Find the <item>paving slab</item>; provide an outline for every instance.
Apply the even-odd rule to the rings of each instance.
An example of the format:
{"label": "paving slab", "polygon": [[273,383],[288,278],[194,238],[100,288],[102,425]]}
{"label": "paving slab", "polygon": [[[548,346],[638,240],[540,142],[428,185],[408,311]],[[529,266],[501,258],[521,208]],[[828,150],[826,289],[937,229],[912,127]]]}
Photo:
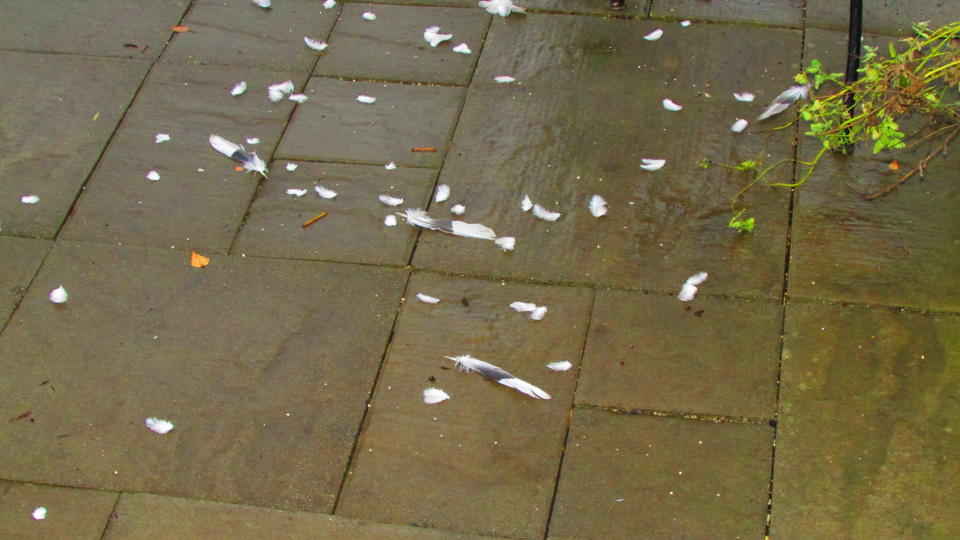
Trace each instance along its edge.
{"label": "paving slab", "polygon": [[[642,38],[656,23],[553,15],[529,15],[521,22],[495,19],[440,179],[467,208],[466,217],[492,227],[499,235],[517,237],[517,249],[508,255],[486,244],[465,242],[458,237],[421,236],[413,263],[420,268],[502,277],[568,281],[672,291],[697,270],[712,272],[711,292],[775,298],[781,294],[788,194],[771,188],[752,190],[745,202],[760,223],[752,236],[729,229],[730,200],[751,177],[719,167],[703,170],[696,164],[705,158],[728,164],[761,157],[768,162],[793,155],[789,135],[760,124],[756,131],[736,135],[728,129],[737,117],[753,117],[762,106],[735,101],[730,93],[751,89],[761,102],[789,86],[797,66],[793,53],[770,51],[762,42],[799,40],[799,33],[789,30],[731,26],[694,26],[651,43]],[[564,216],[554,223],[544,222],[519,209],[523,195]],[[585,207],[592,194],[601,194],[609,204],[609,214],[596,220]],[[742,60],[733,66],[717,57],[733,41]],[[662,170],[651,172],[641,169],[641,158],[667,159]],[[685,107],[677,113],[664,110],[660,100],[670,97]],[[494,75],[515,75],[517,83],[494,84]],[[770,66],[764,75],[756,65]]]}
{"label": "paving slab", "polygon": [[[274,162],[275,174],[260,187],[233,252],[275,257],[396,265],[407,265],[417,237],[417,229],[406,225],[398,218],[398,226],[388,227],[383,223],[386,215],[395,215],[398,208],[385,206],[378,198],[381,193],[403,198],[406,206],[423,208],[429,203],[437,172],[431,169],[411,168],[386,169],[382,166],[354,165],[302,162],[294,172],[284,170],[284,162]],[[313,189],[317,185],[336,191],[338,195],[332,199],[321,199]],[[301,225],[322,212],[327,212],[327,217],[305,228]],[[308,189],[304,197],[290,196],[286,189]]]}
{"label": "paving slab", "polygon": [[105,535],[104,539],[226,538],[250,539],[275,538],[337,540],[346,538],[360,540],[425,539],[459,539],[466,540],[479,537],[413,527],[379,524],[335,516],[184,499],[146,494],[123,494]]}
{"label": "paving slab", "polygon": [[[864,200],[860,195],[880,189],[894,182],[899,176],[888,167],[891,160],[898,159],[904,173],[934,148],[933,144],[924,144],[907,151],[872,153],[869,143],[856,148],[852,156],[825,155],[807,182],[797,190],[792,241],[789,294],[798,297],[913,307],[921,309],[960,310],[960,290],[943,285],[960,279],[960,261],[954,255],[960,231],[954,217],[960,189],[953,180],[960,163],[960,156],[950,152],[929,162],[924,180],[911,180],[887,197],[872,201]],[[807,33],[809,58],[832,58],[845,47],[845,37],[841,33],[811,30]],[[804,160],[812,159],[820,147],[819,141],[811,137],[802,137],[800,150]],[[868,38],[866,43],[885,45],[888,39]],[[832,70],[842,70],[840,61],[825,65]]]}
{"label": "paving slab", "polygon": [[[603,14],[626,16],[646,15],[649,0],[628,0],[625,9],[618,11],[610,10],[609,5],[609,0],[515,0],[515,4],[531,11],[540,11],[574,13]],[[417,5],[459,7],[467,7],[477,9],[485,13],[486,11],[478,7],[479,2],[475,0],[378,0],[378,3],[385,4]],[[516,18],[524,16],[512,13],[509,17]]]}
{"label": "paving slab", "polygon": [[[526,538],[543,537],[559,464],[593,292],[585,289],[512,284],[416,273],[411,280],[391,344],[336,513],[344,516],[462,532]],[[473,374],[459,373],[445,357],[465,354],[490,362],[550,393],[552,400],[537,400]],[[549,306],[544,320],[535,321],[508,308],[511,302],[519,300]],[[437,405],[426,405],[421,398],[424,388],[440,387],[452,398]],[[544,366],[549,362],[563,360],[573,363],[572,371],[554,373]],[[415,299],[418,292],[440,298],[438,304],[426,304]]]}
{"label": "paving slab", "polygon": [[[135,491],[320,512],[331,510],[383,352],[406,276],[403,272],[366,267],[221,256],[202,269],[190,267],[188,252],[86,243],[58,242],[0,339],[0,357],[7,359],[0,408],[10,417],[28,410],[36,422],[0,422],[0,438],[6,442],[0,478],[120,491]],[[148,416],[171,420],[176,427],[166,435],[155,434],[143,425]],[[61,283],[70,291],[70,302],[56,307],[47,300],[47,291]]]}
{"label": "paving slab", "polygon": [[765,425],[734,423],[718,423],[670,418],[616,415],[609,412],[577,408],[574,412],[550,525],[549,538],[757,538],[763,537],[767,508],[772,437],[772,429]]}
{"label": "paving slab", "polygon": [[[85,539],[100,538],[120,494],[102,491],[86,490],[0,481],[0,536],[7,538],[30,539],[68,538]],[[47,508],[46,518],[40,520],[33,519],[32,514],[37,507]]]}
{"label": "paving slab", "polygon": [[716,2],[697,0],[652,0],[651,17],[692,18],[704,20],[739,22],[800,27],[803,23],[804,0],[780,0],[772,2],[768,0],[727,0]]}
{"label": "paving slab", "polygon": [[[863,31],[892,35],[905,36],[910,34],[914,22],[929,21],[934,28],[960,19],[960,7],[957,3],[940,0],[875,0],[863,5]],[[849,4],[832,0],[806,0],[806,22],[808,26],[826,28],[847,31],[849,23]],[[845,62],[845,57],[839,57],[839,63]]]}
{"label": "paving slab", "polygon": [[[266,86],[289,79],[293,73],[232,67],[159,64],[152,72],[89,182],[62,234],[62,238],[161,247],[190,248],[225,253],[233,241],[260,180],[259,174],[234,171],[236,163],[214,150],[208,143],[209,134],[218,134],[240,145],[249,137],[258,137],[259,145],[246,145],[248,150],[256,150],[266,161],[280,137],[294,104],[287,100],[272,104],[266,97]],[[236,97],[230,95],[230,90],[239,80],[246,80],[249,88],[246,94]],[[170,142],[155,144],[156,133],[168,133]],[[149,181],[145,177],[150,169],[159,172],[160,181]],[[301,74],[292,79],[301,88],[306,76]]]}
{"label": "paving slab", "polygon": [[[4,149],[0,162],[0,224],[5,234],[51,238],[57,233],[71,206],[150,66],[145,62],[118,59],[8,52],[0,52],[0,63],[5,67],[0,82],[0,92],[4,97],[0,106],[0,117],[3,121],[0,143]],[[41,199],[35,204],[22,204],[21,197],[25,195],[36,195]]]}
{"label": "paving slab", "polygon": [[34,1],[13,1],[4,3],[4,16],[0,24],[0,48],[100,56],[116,56],[149,60],[155,60],[173,33],[170,27],[177,25],[190,3],[188,0],[137,0],[118,2],[114,0],[87,0],[81,3],[73,2],[45,3],[41,10]]}
{"label": "paving slab", "polygon": [[952,479],[960,477],[958,442],[960,410],[960,324],[954,316],[919,315],[886,308],[866,309],[792,303],[787,307],[782,384],[771,524],[772,538],[955,538],[960,536],[960,517],[955,511],[960,489]]}
{"label": "paving slab", "polygon": [[609,407],[766,418],[774,417],[780,347],[781,307],[776,303],[707,298],[698,298],[686,304],[673,297],[614,291],[598,291],[577,391],[577,403]]}
{"label": "paving slab", "polygon": [[[440,168],[463,102],[464,89],[452,87],[349,81],[312,77],[307,85],[306,94],[312,98],[297,109],[277,151],[280,158],[384,165],[392,161],[401,166]],[[367,104],[356,101],[359,94],[375,97],[376,103]],[[411,152],[413,147],[436,148],[435,152]]]}
{"label": "paving slab", "polygon": [[[484,10],[415,6],[400,6],[377,4],[351,3],[344,6],[340,19],[329,41],[330,47],[321,56],[313,74],[340,77],[460,85],[468,84],[481,51],[490,17]],[[424,29],[429,26],[439,26],[442,32],[453,34],[453,38],[433,48],[423,37]],[[473,53],[468,55],[453,52],[452,48],[461,43],[467,43]],[[375,21],[367,21],[360,16],[367,11],[373,11],[377,16]]]}
{"label": "paving slab", "polygon": [[336,21],[339,9],[325,10],[321,3],[313,0],[289,0],[274,3],[270,9],[259,8],[249,0],[197,0],[182,21],[189,31],[176,34],[161,59],[174,63],[213,64],[295,71],[310,71],[319,55],[304,44],[303,36],[326,40]]}
{"label": "paving slab", "polygon": [[20,300],[40,266],[50,247],[50,241],[8,237],[0,237],[0,260],[4,262],[0,267],[0,326],[1,329]]}

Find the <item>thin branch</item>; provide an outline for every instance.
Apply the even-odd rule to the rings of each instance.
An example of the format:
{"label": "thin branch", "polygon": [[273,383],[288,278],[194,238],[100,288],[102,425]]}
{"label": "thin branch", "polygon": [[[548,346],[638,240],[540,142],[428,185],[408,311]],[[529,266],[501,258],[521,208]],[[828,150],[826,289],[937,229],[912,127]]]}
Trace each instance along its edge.
{"label": "thin branch", "polygon": [[893,183],[881,189],[868,194],[864,195],[864,200],[874,200],[886,196],[913,176],[919,172],[922,174],[929,162],[946,149],[949,144],[960,132],[960,126],[956,126],[954,130],[943,142],[943,143],[932,151],[926,156],[915,166]]}

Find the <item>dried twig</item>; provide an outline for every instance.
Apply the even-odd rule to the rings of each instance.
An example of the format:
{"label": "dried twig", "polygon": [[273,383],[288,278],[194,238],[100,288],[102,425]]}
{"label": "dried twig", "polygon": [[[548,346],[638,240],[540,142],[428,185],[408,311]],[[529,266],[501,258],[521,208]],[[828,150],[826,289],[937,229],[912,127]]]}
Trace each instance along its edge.
{"label": "dried twig", "polygon": [[891,184],[879,190],[864,195],[864,200],[874,200],[886,196],[913,176],[918,173],[923,176],[928,163],[941,153],[945,151],[950,142],[960,133],[960,126],[957,126],[945,139],[940,145],[919,161],[917,165],[912,168]]}

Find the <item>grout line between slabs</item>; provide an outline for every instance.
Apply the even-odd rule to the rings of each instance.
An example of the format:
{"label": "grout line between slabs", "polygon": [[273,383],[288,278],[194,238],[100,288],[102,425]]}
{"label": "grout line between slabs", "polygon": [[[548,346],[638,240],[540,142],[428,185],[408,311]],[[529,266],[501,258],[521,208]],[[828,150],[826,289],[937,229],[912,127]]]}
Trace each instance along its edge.
{"label": "grout line between slabs", "polygon": [[107,517],[102,531],[99,537],[102,540],[106,535],[116,515],[117,508],[123,493],[116,493],[116,498],[110,512]]}
{"label": "grout line between slabs", "polygon": [[772,425],[774,421],[768,418],[714,414],[710,413],[701,413],[685,411],[674,411],[639,408],[627,408],[580,403],[574,405],[574,409],[578,409],[599,411],[622,416],[641,416],[679,419],[715,423],[731,423],[765,425]]}

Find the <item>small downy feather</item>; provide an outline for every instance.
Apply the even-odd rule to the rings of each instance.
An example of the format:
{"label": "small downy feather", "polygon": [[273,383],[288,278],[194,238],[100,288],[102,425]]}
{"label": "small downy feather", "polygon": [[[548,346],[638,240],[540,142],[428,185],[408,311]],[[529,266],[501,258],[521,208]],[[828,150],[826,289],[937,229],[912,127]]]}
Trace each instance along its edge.
{"label": "small downy feather", "polygon": [[396,166],[395,162],[389,162],[383,166],[387,170],[394,170],[397,168],[397,164]]}
{"label": "small downy feather", "polygon": [[294,84],[291,79],[280,83],[278,83],[268,86],[268,98],[273,102],[278,102],[283,99],[285,95],[293,92],[295,88]]}
{"label": "small downy feather", "polygon": [[676,103],[670,99],[667,98],[662,101],[663,108],[669,111],[679,111],[683,109],[682,105]]}
{"label": "small downy feather", "polygon": [[562,214],[558,212],[554,212],[547,209],[538,204],[534,204],[532,209],[534,216],[543,220],[552,222],[557,220]]}
{"label": "small downy feather", "polygon": [[159,181],[161,177],[159,173],[155,170],[149,170],[145,178],[151,181]]}
{"label": "small downy feather", "polygon": [[409,225],[438,231],[458,236],[488,240],[494,240],[497,238],[495,232],[491,229],[481,224],[474,224],[446,219],[438,219],[430,218],[424,210],[420,209],[407,209],[405,212],[397,214],[406,219]]}
{"label": "small downy feather", "polygon": [[372,104],[376,102],[376,97],[371,96],[367,95],[358,95],[356,99],[358,100],[356,101],[366,104]]}
{"label": "small downy feather", "polygon": [[607,204],[603,197],[595,193],[589,200],[588,207],[590,211],[593,216],[598,218],[607,214]]}
{"label": "small downy feather", "polygon": [[441,184],[437,186],[434,198],[434,202],[441,203],[449,199],[450,194],[450,186],[446,184]]}
{"label": "small downy feather", "polygon": [[232,96],[237,96],[241,95],[246,92],[247,88],[247,83],[244,81],[240,81],[234,85],[230,92]]}
{"label": "small downy feather", "polygon": [[404,198],[397,198],[386,194],[382,194],[378,196],[380,202],[388,206],[394,207],[398,206],[404,202]]}
{"label": "small downy feather", "polygon": [[370,11],[366,11],[362,13],[361,17],[365,20],[369,21],[373,21],[377,19],[377,17],[375,13]]}
{"label": "small downy feather", "polygon": [[285,193],[292,196],[298,197],[302,197],[306,195],[308,191],[307,189],[293,188],[288,188]]}
{"label": "small downy feather", "polygon": [[548,369],[555,371],[567,371],[572,367],[572,363],[568,361],[559,361],[557,362],[551,362],[546,365]]}
{"label": "small downy feather", "polygon": [[792,104],[798,100],[806,97],[810,89],[810,85],[804,85],[794,86],[779,94],[758,117],[757,120],[762,120],[778,114],[784,111]]}
{"label": "small downy feather", "polygon": [[655,171],[661,169],[665,165],[666,161],[665,159],[657,159],[641,158],[641,168],[648,171]]}
{"label": "small downy feather", "polygon": [[313,187],[315,191],[322,199],[332,199],[337,197],[338,193],[321,185],[317,185]]}
{"label": "small downy feather", "polygon": [[648,34],[643,36],[643,39],[650,41],[655,41],[660,39],[664,33],[664,31],[658,28]]}
{"label": "small downy feather", "polygon": [[393,227],[397,225],[397,219],[395,215],[394,214],[390,214],[384,217],[384,225],[388,227]]}
{"label": "small downy feather", "polygon": [[708,278],[708,274],[705,272],[700,272],[689,277],[683,285],[678,295],[678,299],[685,302],[693,300],[698,290],[698,285],[702,284]]}
{"label": "small downy feather", "polygon": [[50,291],[48,298],[50,302],[57,304],[65,303],[69,300],[69,295],[65,288],[62,285]]}
{"label": "small downy feather", "polygon": [[307,95],[300,93],[295,94],[290,94],[288,98],[290,100],[301,104],[308,101],[309,97]]}
{"label": "small downy feather", "polygon": [[515,237],[499,237],[494,240],[495,244],[499,246],[505,251],[513,251],[515,247],[516,242]]}
{"label": "small downy feather", "polygon": [[512,0],[481,0],[479,3],[479,7],[484,8],[488,13],[501,16],[506,17],[512,13],[525,13],[525,9],[514,4]]}
{"label": "small downy feather", "polygon": [[494,81],[501,84],[514,82],[516,79],[512,76],[506,75],[503,75],[499,76],[495,76]]}
{"label": "small downy feather", "polygon": [[748,121],[744,119],[738,119],[732,124],[730,128],[732,132],[738,133],[742,132],[748,125]]}
{"label": "small downy feather", "polygon": [[521,207],[522,211],[527,212],[533,208],[533,204],[531,200],[528,195],[524,194],[524,196],[521,202]]}
{"label": "small downy feather", "polygon": [[456,204],[450,208],[450,212],[455,215],[461,215],[465,213],[465,206],[461,204]]}
{"label": "small downy feather", "polygon": [[440,302],[440,299],[423,293],[417,293],[416,297],[422,302],[429,304],[436,304]]}
{"label": "small downy feather", "polygon": [[532,312],[537,308],[536,304],[527,302],[519,301],[514,301],[508,306],[518,312]]}
{"label": "small downy feather", "polygon": [[170,135],[165,133],[157,133],[155,136],[155,144],[159,144],[170,141],[171,139]]}
{"label": "small downy feather", "polygon": [[[34,194],[26,195],[21,197],[21,203],[31,205],[36,204],[40,201],[40,197]],[[158,178],[159,180],[159,175]]]}
{"label": "small downy feather", "polygon": [[286,170],[291,172],[296,170],[299,166],[297,163],[292,162],[288,162],[287,164],[286,162],[285,168]]}
{"label": "small downy feather", "polygon": [[452,48],[452,52],[468,55],[472,54],[472,51],[466,43],[461,43],[456,46]]}
{"label": "small downy feather", "polygon": [[311,49],[318,52],[322,52],[329,46],[326,42],[308,37],[305,36],[303,39],[305,44]]}
{"label": "small downy feather", "polygon": [[467,373],[475,372],[488,379],[519,391],[534,398],[541,399],[550,399],[551,397],[548,393],[537,387],[523,380],[516,377],[499,367],[484,361],[474,358],[468,354],[454,357],[445,357],[455,362],[459,370]]}
{"label": "small downy feather", "polygon": [[172,422],[154,417],[150,417],[145,420],[146,427],[158,434],[166,434],[174,428],[174,424]]}
{"label": "small downy feather", "polygon": [[450,400],[450,396],[446,392],[441,389],[435,388],[428,388],[423,391],[423,400],[425,404],[436,404],[446,400]]}
{"label": "small downy feather", "polygon": [[537,306],[530,314],[530,319],[538,321],[543,319],[548,310],[547,306]]}
{"label": "small downy feather", "polygon": [[265,9],[271,8],[271,4],[272,4],[271,0],[251,0],[253,4]]}
{"label": "small downy feather", "polygon": [[739,93],[733,93],[734,98],[738,101],[745,102],[752,102],[756,96],[752,93],[748,92],[741,92]]}
{"label": "small downy feather", "polygon": [[324,0],[323,5],[324,9],[328,10],[333,9],[336,5],[337,4],[336,0]]}
{"label": "small downy feather", "polygon": [[437,47],[442,42],[452,39],[453,34],[441,33],[439,26],[430,26],[425,29],[423,33],[424,39],[429,43],[431,47]]}
{"label": "small downy feather", "polygon": [[47,515],[47,509],[41,506],[37,507],[32,511],[31,516],[34,520],[44,520]]}

